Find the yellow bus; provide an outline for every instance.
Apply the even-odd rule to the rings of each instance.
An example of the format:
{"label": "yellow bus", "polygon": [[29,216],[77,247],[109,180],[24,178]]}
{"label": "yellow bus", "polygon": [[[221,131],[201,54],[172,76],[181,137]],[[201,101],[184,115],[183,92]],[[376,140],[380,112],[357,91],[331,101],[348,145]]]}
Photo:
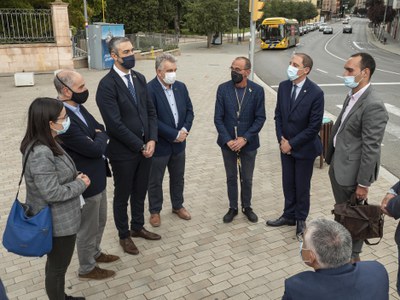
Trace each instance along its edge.
{"label": "yellow bus", "polygon": [[273,18],[268,18],[264,19],[260,26],[261,49],[276,49],[274,48],[285,49],[294,46],[299,43],[299,26],[298,21],[294,19],[289,19],[277,17]]}

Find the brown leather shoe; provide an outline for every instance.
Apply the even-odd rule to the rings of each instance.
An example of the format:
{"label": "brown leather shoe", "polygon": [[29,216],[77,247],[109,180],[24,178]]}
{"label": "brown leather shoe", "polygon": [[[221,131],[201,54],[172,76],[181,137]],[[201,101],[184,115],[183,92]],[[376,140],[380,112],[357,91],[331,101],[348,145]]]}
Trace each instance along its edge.
{"label": "brown leather shoe", "polygon": [[102,252],[101,253],[95,260],[98,263],[110,263],[120,259],[120,257],[115,255],[107,254],[106,254]]}
{"label": "brown leather shoe", "polygon": [[179,218],[186,220],[190,220],[191,219],[191,215],[190,214],[186,209],[187,208],[182,207],[181,209],[177,210],[172,210],[173,213],[177,214]]}
{"label": "brown leather shoe", "polygon": [[139,231],[137,231],[131,230],[131,236],[134,237],[140,237],[149,240],[160,240],[161,238],[161,236],[155,233],[154,233],[147,231],[144,227]]}
{"label": "brown leather shoe", "polygon": [[156,214],[151,214],[149,222],[150,222],[150,224],[154,227],[159,227],[161,224],[160,214],[158,213],[154,213]]}
{"label": "brown leather shoe", "polygon": [[132,255],[136,255],[139,254],[139,251],[130,237],[124,239],[120,239],[120,244],[124,251],[125,252]]}
{"label": "brown leather shoe", "polygon": [[115,271],[110,270],[102,269],[96,266],[92,271],[86,274],[79,274],[79,279],[84,280],[91,280],[89,279],[97,280],[101,280],[109,278],[115,276]]}

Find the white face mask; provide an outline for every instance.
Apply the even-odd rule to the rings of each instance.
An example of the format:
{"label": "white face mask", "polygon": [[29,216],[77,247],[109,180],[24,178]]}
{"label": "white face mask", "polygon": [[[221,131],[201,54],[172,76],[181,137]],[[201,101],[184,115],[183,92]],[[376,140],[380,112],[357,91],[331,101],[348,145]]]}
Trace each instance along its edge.
{"label": "white face mask", "polygon": [[292,81],[293,81],[300,77],[299,76],[297,73],[298,73],[299,69],[291,65],[289,65],[287,71],[287,75],[289,80]]}
{"label": "white face mask", "polygon": [[358,82],[355,81],[355,77],[356,77],[362,73],[360,71],[360,73],[354,76],[344,76],[343,78],[345,86],[352,89],[357,87],[362,80],[363,78]]}
{"label": "white face mask", "polygon": [[174,84],[174,83],[176,80],[176,72],[166,72],[164,76],[164,79],[163,79],[166,84],[170,84],[170,85]]}

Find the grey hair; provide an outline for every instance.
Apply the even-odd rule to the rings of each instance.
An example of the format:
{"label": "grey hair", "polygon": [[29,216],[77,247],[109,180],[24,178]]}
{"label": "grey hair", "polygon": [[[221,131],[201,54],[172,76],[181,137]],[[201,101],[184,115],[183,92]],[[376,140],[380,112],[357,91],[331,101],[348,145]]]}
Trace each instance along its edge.
{"label": "grey hair", "polygon": [[307,230],[305,235],[307,248],[313,251],[317,257],[318,262],[322,268],[334,268],[342,266],[350,261],[352,252],[352,239],[348,230],[338,222],[322,218],[311,221],[307,226]]}
{"label": "grey hair", "polygon": [[76,76],[75,71],[69,70],[61,70],[56,73],[56,74],[53,81],[56,91],[57,91],[58,95],[62,95],[62,89],[66,86],[70,88],[73,85],[75,76]]}
{"label": "grey hair", "polygon": [[176,63],[177,61],[176,57],[173,55],[169,53],[162,53],[162,54],[156,57],[155,62],[155,66],[156,70],[161,70],[163,62],[166,61],[168,61],[172,63]]}
{"label": "grey hair", "polygon": [[110,54],[113,52],[118,55],[118,45],[121,43],[126,42],[130,42],[132,43],[130,39],[126,37],[112,37],[108,43],[108,49]]}
{"label": "grey hair", "polygon": [[234,61],[239,60],[244,60],[245,62],[245,70],[250,70],[251,68],[251,64],[250,60],[246,57],[242,56],[238,57],[236,57]]}

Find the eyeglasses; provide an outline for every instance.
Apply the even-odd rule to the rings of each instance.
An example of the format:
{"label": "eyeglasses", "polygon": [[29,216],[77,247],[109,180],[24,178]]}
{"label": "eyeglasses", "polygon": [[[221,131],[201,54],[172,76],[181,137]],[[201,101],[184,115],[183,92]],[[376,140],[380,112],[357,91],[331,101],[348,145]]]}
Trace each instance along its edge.
{"label": "eyeglasses", "polygon": [[64,120],[68,118],[69,117],[67,113],[63,116],[65,117],[57,118],[57,120]]}
{"label": "eyeglasses", "polygon": [[231,65],[230,69],[231,71],[235,71],[235,72],[239,73],[245,70],[249,70],[247,69],[233,68]]}

